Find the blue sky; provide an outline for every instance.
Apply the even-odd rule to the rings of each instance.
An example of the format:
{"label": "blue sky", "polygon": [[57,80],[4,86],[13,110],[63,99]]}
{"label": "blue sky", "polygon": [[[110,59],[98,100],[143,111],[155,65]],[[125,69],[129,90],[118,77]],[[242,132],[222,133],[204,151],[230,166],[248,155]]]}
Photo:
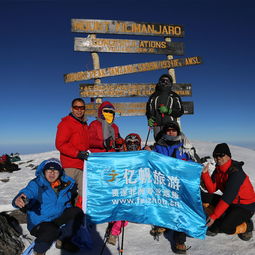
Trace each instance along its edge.
{"label": "blue sky", "polygon": [[[254,16],[255,4],[251,1],[182,1],[160,0],[153,2],[141,0],[137,1],[128,0],[124,1],[84,1],[56,1],[11,1],[0,0],[1,43],[0,52],[0,74],[1,97],[0,104],[1,113],[0,132],[0,154],[14,152],[28,153],[46,151],[53,149],[57,124],[61,119],[69,113],[70,103],[72,99],[79,96],[79,82],[69,83],[64,83],[63,74],[92,69],[92,61],[90,53],[73,51],[74,37],[84,37],[88,35],[71,32],[71,18],[116,20],[184,25],[185,37],[181,39],[173,39],[173,41],[183,41],[185,46],[185,57],[200,56],[204,63],[201,65],[176,68],[176,78],[178,83],[191,83],[193,88],[193,97],[183,98],[184,101],[193,101],[195,106],[195,115],[184,115],[181,119],[183,131],[191,139],[204,141],[225,142],[255,148],[254,82],[255,36],[254,30],[255,20]],[[146,62],[165,59],[165,55],[99,53],[101,68],[129,64]],[[148,130],[147,121],[145,117],[120,117],[115,120],[123,137],[131,132],[138,132],[145,141]],[[138,82],[142,83],[157,82],[158,78],[165,70],[154,71],[104,78],[100,80],[105,83],[114,83]],[[144,39],[138,36],[120,36],[112,35],[108,38]],[[113,103],[117,101],[128,101],[129,99],[110,99]],[[160,37],[145,37],[149,40],[161,40]],[[107,36],[101,35],[97,37],[105,38]],[[141,97],[136,99],[132,101],[140,101]],[[90,99],[84,99],[88,103]]]}

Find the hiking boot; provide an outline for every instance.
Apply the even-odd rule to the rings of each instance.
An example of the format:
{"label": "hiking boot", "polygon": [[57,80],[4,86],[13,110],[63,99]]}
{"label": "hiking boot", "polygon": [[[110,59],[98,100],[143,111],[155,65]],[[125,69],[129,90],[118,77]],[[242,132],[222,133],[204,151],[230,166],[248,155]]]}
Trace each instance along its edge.
{"label": "hiking boot", "polygon": [[151,230],[150,233],[152,236],[158,236],[165,232],[167,229],[166,228],[154,226]]}
{"label": "hiking boot", "polygon": [[215,236],[219,233],[217,232],[212,231],[208,228],[206,232],[206,235],[209,236]]}
{"label": "hiking boot", "polygon": [[63,240],[57,240],[55,244],[55,247],[58,249],[63,249],[70,252],[77,252],[79,251],[79,247],[74,244],[69,240],[61,241]]}
{"label": "hiking boot", "polygon": [[241,240],[245,241],[249,241],[252,238],[253,234],[252,232],[254,227],[253,224],[252,220],[250,219],[245,223],[247,224],[247,228],[245,232],[243,233],[238,234],[238,236]]}
{"label": "hiking boot", "polygon": [[187,248],[185,244],[186,243],[176,243],[174,247],[173,248],[173,252],[177,254],[186,254]]}
{"label": "hiking boot", "polygon": [[116,245],[117,237],[116,235],[113,235],[111,233],[107,239],[107,243],[111,244],[112,245]]}

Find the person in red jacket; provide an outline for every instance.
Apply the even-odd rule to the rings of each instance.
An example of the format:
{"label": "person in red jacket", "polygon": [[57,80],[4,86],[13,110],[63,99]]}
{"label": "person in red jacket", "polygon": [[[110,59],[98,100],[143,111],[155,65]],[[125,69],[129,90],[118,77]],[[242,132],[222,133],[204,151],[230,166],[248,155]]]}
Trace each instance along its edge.
{"label": "person in red jacket", "polygon": [[[208,170],[209,166],[207,163],[202,172],[202,179],[208,192],[202,192],[202,201],[211,205],[212,210],[208,214],[207,224],[208,228],[207,235],[213,236],[220,232],[228,234],[238,234],[239,238],[246,241],[251,239],[252,235],[253,225],[251,218],[253,216],[255,209],[255,192],[249,178],[242,169],[243,162],[232,161],[230,149],[226,143],[221,143],[216,146],[213,152],[213,156],[216,163],[216,168],[210,177]],[[212,194],[218,190],[219,190],[223,193],[222,195]]]}
{"label": "person in red jacket", "polygon": [[76,206],[82,208],[82,197],[83,175],[83,170],[84,160],[86,160],[88,156],[88,152],[87,151],[89,147],[88,126],[85,117],[85,103],[83,99],[79,98],[75,98],[72,102],[71,107],[71,113],[67,116],[62,119],[58,126],[57,131],[55,143],[56,147],[60,153],[60,160],[66,174],[71,177],[76,181],[78,188],[78,196]]}
{"label": "person in red jacket", "polygon": [[123,139],[120,137],[119,130],[118,126],[114,123],[115,113],[115,108],[110,102],[106,101],[99,106],[98,111],[98,115],[97,119],[91,122],[89,126],[89,134],[90,146],[89,148],[91,152],[115,152],[117,148],[123,144]]}

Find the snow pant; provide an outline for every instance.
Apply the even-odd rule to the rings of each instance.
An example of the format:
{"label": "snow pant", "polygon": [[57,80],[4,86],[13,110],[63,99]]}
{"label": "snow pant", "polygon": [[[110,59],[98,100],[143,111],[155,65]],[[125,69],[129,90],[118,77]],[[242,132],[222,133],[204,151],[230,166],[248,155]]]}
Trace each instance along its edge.
{"label": "snow pant", "polygon": [[80,226],[83,222],[83,215],[84,217],[83,211],[79,208],[76,207],[72,208],[67,208],[61,216],[50,222],[43,222],[37,225],[30,231],[31,235],[36,236],[35,242],[34,251],[38,253],[45,253],[51,246],[54,241],[58,239],[63,240],[71,239],[73,235],[77,232]]}
{"label": "snow pant", "polygon": [[[220,218],[215,220],[214,224],[208,229],[212,231],[213,232],[219,232],[229,234],[235,234],[236,230],[236,227],[244,222],[247,222],[253,216],[254,212],[243,207],[241,205],[231,204],[228,208]],[[215,207],[221,198],[221,196],[216,194],[211,194],[203,192],[202,192],[201,196],[202,198],[202,202],[204,203],[208,203]]]}
{"label": "snow pant", "polygon": [[115,221],[110,223],[114,224],[113,225],[111,230],[111,234],[116,236],[120,235],[122,227],[124,226],[125,227],[128,223],[128,221]]}
{"label": "snow pant", "polygon": [[83,171],[77,168],[65,168],[64,170],[66,174],[67,175],[74,179],[77,185],[78,189],[78,196],[82,196],[83,188]]}
{"label": "snow pant", "polygon": [[186,241],[186,234],[183,232],[173,231],[173,239],[176,244],[184,244]]}

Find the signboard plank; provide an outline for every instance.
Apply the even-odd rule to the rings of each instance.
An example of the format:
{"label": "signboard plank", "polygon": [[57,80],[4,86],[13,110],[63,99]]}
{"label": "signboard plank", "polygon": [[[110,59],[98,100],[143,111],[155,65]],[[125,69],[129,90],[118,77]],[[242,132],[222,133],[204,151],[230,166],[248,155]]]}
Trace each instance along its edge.
{"label": "signboard plank", "polygon": [[183,26],[179,25],[166,24],[148,23],[142,22],[124,21],[108,20],[86,19],[71,19],[72,27],[72,32],[77,32],[97,34],[97,33],[110,34],[125,34],[134,35],[157,36],[180,37],[184,37],[184,30]]}
{"label": "signboard plank", "polygon": [[184,55],[184,46],[183,42],[175,42],[157,41],[141,40],[111,39],[97,38],[93,39],[89,38],[84,38],[76,37],[74,41],[74,51],[91,52],[100,52],[123,53],[144,53],[155,54],[178,55]]}
{"label": "signboard plank", "polygon": [[[116,110],[121,116],[144,116],[146,111],[146,102],[138,102],[136,103],[113,103]],[[86,111],[85,113],[87,117],[96,117],[97,115],[97,110],[100,105],[101,104],[89,103],[91,104],[86,104]],[[184,114],[193,114],[194,112],[194,107],[193,102],[183,102],[184,110]]]}
{"label": "signboard plank", "polygon": [[74,73],[65,74],[64,77],[64,81],[67,82],[71,82],[85,80],[95,79],[105,77],[114,76],[132,73],[148,71],[163,69],[167,69],[185,66],[201,64],[202,62],[201,58],[197,56],[196,57],[182,58],[167,60],[158,61],[143,63],[127,65],[119,66],[112,67],[94,70],[87,71],[83,71]]}
{"label": "signboard plank", "polygon": [[[143,83],[131,84],[133,83],[125,84],[115,84],[117,83],[109,84],[103,83],[98,85],[90,84],[81,84],[80,87],[80,96],[83,97],[88,97],[92,98],[101,97],[147,97],[151,95],[155,90],[155,88],[156,84],[147,84]],[[177,84],[173,84],[173,91],[177,93],[178,95],[183,96],[192,96],[192,89],[191,84],[185,84],[175,83]]]}

